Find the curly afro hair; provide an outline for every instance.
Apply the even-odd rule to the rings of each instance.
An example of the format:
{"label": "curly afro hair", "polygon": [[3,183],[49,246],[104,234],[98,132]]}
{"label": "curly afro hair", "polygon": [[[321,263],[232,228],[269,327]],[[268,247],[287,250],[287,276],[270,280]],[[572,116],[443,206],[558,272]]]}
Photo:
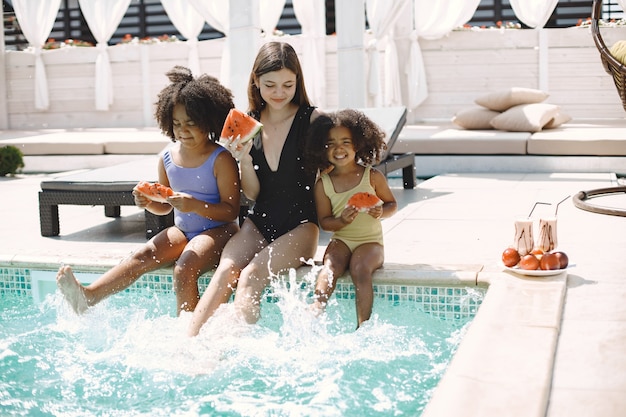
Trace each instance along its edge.
{"label": "curly afro hair", "polygon": [[385,132],[362,112],[352,109],[344,109],[339,111],[322,114],[312,122],[306,138],[305,161],[308,170],[324,170],[331,166],[327,154],[327,142],[330,130],[336,127],[344,127],[350,130],[356,154],[355,158],[357,163],[370,166],[378,164],[387,148],[385,141]]}
{"label": "curly afro hair", "polygon": [[175,137],[173,129],[173,110],[176,104],[184,104],[187,114],[199,128],[206,132],[212,140],[217,141],[222,129],[229,111],[234,107],[232,92],[221,84],[217,78],[204,74],[194,78],[188,67],[176,66],[166,73],[171,83],[160,91],[156,104],[155,117],[161,131],[175,142]]}

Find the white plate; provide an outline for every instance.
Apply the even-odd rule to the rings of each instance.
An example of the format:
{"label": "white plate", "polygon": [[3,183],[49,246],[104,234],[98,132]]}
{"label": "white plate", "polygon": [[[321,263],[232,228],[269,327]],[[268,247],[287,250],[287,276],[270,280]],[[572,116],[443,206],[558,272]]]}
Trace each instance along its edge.
{"label": "white plate", "polygon": [[550,276],[557,275],[563,272],[567,271],[567,268],[563,269],[553,270],[527,270],[517,267],[513,267],[513,268],[502,265],[508,271],[523,275],[530,276]]}

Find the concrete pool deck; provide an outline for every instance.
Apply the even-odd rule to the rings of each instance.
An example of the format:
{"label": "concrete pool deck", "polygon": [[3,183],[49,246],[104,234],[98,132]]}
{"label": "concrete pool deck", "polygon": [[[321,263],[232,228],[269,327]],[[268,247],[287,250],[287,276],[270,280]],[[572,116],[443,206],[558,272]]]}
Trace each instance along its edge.
{"label": "concrete pool deck", "polygon": [[[421,182],[415,190],[403,190],[399,180],[390,180],[400,205],[398,213],[385,221],[386,266],[376,278],[422,281],[490,285],[487,294],[459,349],[425,411],[423,416],[622,416],[626,411],[626,302],[626,218],[592,213],[576,208],[569,197],[581,191],[618,185],[616,176],[608,173],[588,174],[495,174],[443,175]],[[106,218],[102,207],[60,206],[61,235],[57,237],[40,237],[38,206],[39,183],[50,175],[23,175],[14,178],[0,177],[3,204],[0,208],[0,266],[56,268],[61,262],[101,270],[115,264],[145,240],[142,212],[133,207],[122,207],[122,218]],[[504,271],[500,264],[500,254],[514,239],[513,221],[518,215],[527,216],[535,202],[556,203],[564,199],[558,210],[558,248],[569,255],[571,265],[567,272],[549,277],[525,277]],[[626,195],[606,197],[612,206],[626,208]],[[537,205],[533,215],[551,214],[555,206]],[[323,234],[318,257],[324,249],[325,239]]]}

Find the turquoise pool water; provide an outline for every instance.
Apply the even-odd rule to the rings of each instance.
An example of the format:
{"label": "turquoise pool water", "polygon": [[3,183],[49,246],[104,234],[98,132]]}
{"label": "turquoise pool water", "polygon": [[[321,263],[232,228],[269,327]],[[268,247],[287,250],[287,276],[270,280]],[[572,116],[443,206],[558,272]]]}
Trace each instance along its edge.
{"label": "turquoise pool water", "polygon": [[[150,291],[133,291],[111,297],[82,317],[75,316],[57,294],[49,295],[36,306],[31,297],[5,291],[0,299],[0,410],[2,415],[54,416],[363,416],[420,415],[470,323],[472,315],[449,321],[424,310],[421,304],[389,297],[376,298],[373,318],[356,332],[353,300],[339,292],[323,317],[313,318],[306,307],[311,288],[285,280],[278,283],[262,307],[263,318],[257,326],[241,324],[233,316],[230,304],[223,307],[207,324],[197,338],[190,339],[184,336],[189,316],[175,317],[173,294]],[[464,289],[460,302],[478,306],[484,294],[482,289]],[[445,296],[447,289],[441,288],[436,296]]]}

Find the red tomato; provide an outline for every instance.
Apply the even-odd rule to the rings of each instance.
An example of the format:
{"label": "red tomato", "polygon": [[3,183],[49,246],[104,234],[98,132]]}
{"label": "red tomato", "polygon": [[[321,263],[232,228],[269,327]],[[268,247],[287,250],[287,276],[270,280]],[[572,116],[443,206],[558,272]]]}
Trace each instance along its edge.
{"label": "red tomato", "polygon": [[520,260],[520,256],[518,251],[512,247],[508,247],[510,248],[505,249],[502,254],[502,261],[504,265],[508,267],[512,267],[518,264]]}
{"label": "red tomato", "polygon": [[531,254],[524,255],[521,259],[519,264],[520,268],[527,270],[535,270],[539,269],[540,263],[540,262],[535,255]]}
{"label": "red tomato", "polygon": [[541,259],[544,254],[544,252],[542,249],[535,247],[530,253],[534,255],[538,260],[542,260]]}
{"label": "red tomato", "polygon": [[559,260],[560,265],[560,269],[564,269],[568,267],[569,261],[568,257],[564,252],[560,251],[556,251],[558,252],[554,252],[554,253],[557,257]]}
{"label": "red tomato", "polygon": [[547,252],[549,253],[544,253],[541,259],[540,264],[540,268],[543,270],[556,270],[560,269],[560,263],[559,259],[556,255],[555,253],[551,253]]}

